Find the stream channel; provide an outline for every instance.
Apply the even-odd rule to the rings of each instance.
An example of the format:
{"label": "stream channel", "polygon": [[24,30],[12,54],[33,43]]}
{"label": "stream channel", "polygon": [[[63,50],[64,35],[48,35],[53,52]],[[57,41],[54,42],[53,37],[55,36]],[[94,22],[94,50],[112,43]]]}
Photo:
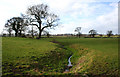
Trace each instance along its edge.
{"label": "stream channel", "polygon": [[[71,54],[68,59],[68,64],[66,69],[65,67],[65,72],[69,72],[70,68],[72,68],[73,65],[72,65],[70,60],[72,56]],[[61,46],[61,48],[62,48],[67,50],[68,49],[63,46],[65,45],[61,45],[60,44],[60,43],[55,40],[54,40],[50,42],[59,44]],[[88,77],[88,75],[86,74],[82,75],[85,77]],[[71,52],[72,52],[72,51],[71,50]]]}
{"label": "stream channel", "polygon": [[[65,67],[65,72],[68,72],[71,67],[72,69],[72,65],[70,60],[72,56],[71,54],[68,59],[68,64],[66,68]],[[64,47],[64,45],[60,45],[59,41],[58,43],[56,40],[52,40],[54,41],[50,41],[50,42],[59,44],[60,46],[62,46],[60,47],[67,50],[68,49]]]}

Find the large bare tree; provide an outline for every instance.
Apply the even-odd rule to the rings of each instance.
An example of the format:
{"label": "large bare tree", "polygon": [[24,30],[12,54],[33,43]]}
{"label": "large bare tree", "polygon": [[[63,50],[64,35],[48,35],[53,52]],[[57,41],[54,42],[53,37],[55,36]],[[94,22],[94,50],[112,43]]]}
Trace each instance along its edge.
{"label": "large bare tree", "polygon": [[35,5],[28,7],[27,12],[28,15],[31,15],[31,19],[29,20],[31,20],[31,24],[29,25],[33,25],[37,26],[37,27],[39,31],[39,37],[37,38],[41,38],[41,35],[44,29],[47,28],[51,28],[56,26],[59,24],[57,22],[59,19],[57,15],[50,13],[49,14],[48,7],[49,6],[42,4],[38,4],[40,5]]}

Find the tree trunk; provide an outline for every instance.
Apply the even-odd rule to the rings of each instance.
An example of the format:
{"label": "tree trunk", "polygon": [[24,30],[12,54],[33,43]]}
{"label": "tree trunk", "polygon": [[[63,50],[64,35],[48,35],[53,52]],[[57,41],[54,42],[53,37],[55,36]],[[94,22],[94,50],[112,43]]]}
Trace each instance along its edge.
{"label": "tree trunk", "polygon": [[42,30],[41,27],[41,22],[37,22],[39,23],[39,28],[38,26],[39,32],[39,40],[41,37]]}
{"label": "tree trunk", "polygon": [[48,39],[50,36],[50,34],[47,34]]}
{"label": "tree trunk", "polygon": [[78,35],[80,39],[80,32]]}
{"label": "tree trunk", "polygon": [[39,31],[39,38],[41,38],[41,35],[42,31],[40,29]]}
{"label": "tree trunk", "polygon": [[18,35],[18,30],[16,28],[15,33],[15,37],[19,36]]}
{"label": "tree trunk", "polygon": [[11,32],[9,32],[9,37],[11,37]]}
{"label": "tree trunk", "polygon": [[34,38],[33,26],[32,27],[32,38]]}
{"label": "tree trunk", "polygon": [[80,39],[81,34],[80,36],[80,32],[78,32],[78,36]]}
{"label": "tree trunk", "polygon": [[15,32],[15,37],[17,37],[18,32]]}
{"label": "tree trunk", "polygon": [[32,34],[32,38],[34,38],[33,32]]}
{"label": "tree trunk", "polygon": [[92,37],[94,38],[95,35],[93,33]]}
{"label": "tree trunk", "polygon": [[19,37],[20,35],[21,37],[22,32],[20,29]]}

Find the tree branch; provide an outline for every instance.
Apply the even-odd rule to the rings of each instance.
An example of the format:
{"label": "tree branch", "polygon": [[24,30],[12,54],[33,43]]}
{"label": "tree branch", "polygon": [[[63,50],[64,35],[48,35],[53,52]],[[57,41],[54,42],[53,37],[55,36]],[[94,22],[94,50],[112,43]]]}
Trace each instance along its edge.
{"label": "tree branch", "polygon": [[28,24],[30,25],[34,25],[38,27],[38,25],[36,24]]}

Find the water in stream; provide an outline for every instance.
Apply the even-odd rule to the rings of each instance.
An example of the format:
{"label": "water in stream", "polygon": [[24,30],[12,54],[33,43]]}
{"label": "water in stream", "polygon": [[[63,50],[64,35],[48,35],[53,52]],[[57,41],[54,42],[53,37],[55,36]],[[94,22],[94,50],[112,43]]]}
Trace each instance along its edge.
{"label": "water in stream", "polygon": [[67,65],[67,69],[65,70],[66,72],[69,71],[69,70],[72,66],[70,59],[72,56],[73,55],[71,55],[68,60],[69,64]]}
{"label": "water in stream", "polygon": [[73,55],[71,55],[68,60],[69,64],[68,63],[68,67],[72,67],[72,65],[70,59],[72,56]]}

